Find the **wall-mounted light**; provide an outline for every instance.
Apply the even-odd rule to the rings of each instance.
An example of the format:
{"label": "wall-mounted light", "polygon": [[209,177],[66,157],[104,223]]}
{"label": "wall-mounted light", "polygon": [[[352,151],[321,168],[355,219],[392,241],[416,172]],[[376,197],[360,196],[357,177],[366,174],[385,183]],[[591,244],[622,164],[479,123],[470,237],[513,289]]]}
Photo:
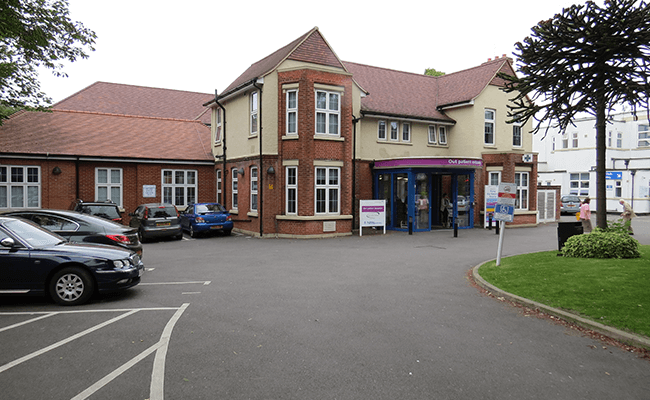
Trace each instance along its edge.
{"label": "wall-mounted light", "polygon": [[52,171],[52,172],[54,175],[58,175],[62,173],[62,170],[57,166],[55,166]]}
{"label": "wall-mounted light", "polygon": [[273,166],[271,166],[267,169],[267,173],[270,174],[275,174],[275,170]]}

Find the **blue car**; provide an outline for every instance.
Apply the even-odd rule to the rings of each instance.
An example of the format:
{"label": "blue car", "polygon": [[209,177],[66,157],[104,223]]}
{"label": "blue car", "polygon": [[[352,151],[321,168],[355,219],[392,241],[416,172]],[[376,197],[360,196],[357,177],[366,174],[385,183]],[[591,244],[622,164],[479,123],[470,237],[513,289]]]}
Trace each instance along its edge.
{"label": "blue car", "polygon": [[195,204],[189,204],[183,213],[181,213],[181,226],[184,231],[188,231],[191,237],[197,237],[198,235],[216,231],[224,233],[226,235],[230,235],[233,228],[233,224],[231,216],[227,210],[219,203],[197,203]]}

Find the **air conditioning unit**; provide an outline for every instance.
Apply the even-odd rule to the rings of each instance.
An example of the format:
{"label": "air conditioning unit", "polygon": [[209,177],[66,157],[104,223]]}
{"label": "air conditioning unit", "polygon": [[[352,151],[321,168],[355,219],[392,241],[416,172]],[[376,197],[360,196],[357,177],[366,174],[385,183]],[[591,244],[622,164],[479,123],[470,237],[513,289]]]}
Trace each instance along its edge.
{"label": "air conditioning unit", "polygon": [[529,163],[533,162],[533,154],[527,153],[522,155],[522,161],[525,162]]}

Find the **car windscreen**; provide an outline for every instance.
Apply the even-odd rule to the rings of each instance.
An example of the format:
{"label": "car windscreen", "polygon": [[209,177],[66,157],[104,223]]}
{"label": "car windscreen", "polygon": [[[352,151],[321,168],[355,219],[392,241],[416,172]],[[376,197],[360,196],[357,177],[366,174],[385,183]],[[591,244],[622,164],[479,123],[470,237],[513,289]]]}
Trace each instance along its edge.
{"label": "car windscreen", "polygon": [[215,204],[200,204],[195,206],[196,212],[197,214],[218,213],[224,212],[227,210],[220,204]]}
{"label": "car windscreen", "polygon": [[149,211],[149,218],[167,218],[176,217],[177,215],[176,209],[172,207],[160,207],[158,208],[150,208]]}
{"label": "car windscreen", "polygon": [[577,196],[564,196],[563,198],[562,196],[561,202],[568,202],[579,203],[580,201],[579,197]]}
{"label": "car windscreen", "polygon": [[28,222],[20,220],[13,220],[5,223],[5,225],[9,230],[23,241],[31,246],[36,248],[53,246],[65,240],[65,239],[55,234],[51,233]]}
{"label": "car windscreen", "polygon": [[121,217],[116,207],[114,206],[90,205],[85,205],[79,210],[83,213],[98,216],[105,218],[116,219]]}

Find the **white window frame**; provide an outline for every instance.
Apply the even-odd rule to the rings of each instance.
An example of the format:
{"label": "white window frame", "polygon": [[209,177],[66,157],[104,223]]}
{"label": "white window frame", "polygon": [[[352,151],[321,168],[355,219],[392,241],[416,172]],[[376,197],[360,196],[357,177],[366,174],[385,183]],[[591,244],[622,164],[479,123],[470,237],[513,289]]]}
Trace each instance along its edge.
{"label": "white window frame", "polygon": [[[17,208],[41,208],[41,184],[42,178],[40,166],[24,165],[0,165],[0,209]],[[20,203],[14,203],[14,190],[16,195],[20,194]],[[21,173],[17,174],[20,169]]]}
{"label": "white window frame", "polygon": [[231,173],[231,205],[233,210],[238,210],[238,172],[237,168],[232,168]]}
{"label": "white window frame", "polygon": [[216,196],[216,201],[222,204],[223,204],[224,200],[225,199],[221,199],[222,189],[222,169],[218,169],[214,172],[216,172],[216,192],[217,198]]}
{"label": "white window frame", "polygon": [[259,91],[255,91],[250,94],[249,98],[250,120],[249,118],[250,128],[250,136],[255,136],[258,134],[259,126],[259,120],[258,116],[259,106]]}
{"label": "white window frame", "polygon": [[513,141],[512,143],[513,147],[522,147],[523,145],[522,129],[522,125],[520,124],[513,124],[512,129],[513,127]]}
{"label": "white window frame", "polygon": [[623,136],[621,132],[617,132],[617,136],[616,147],[618,148],[622,148],[622,136]]}
{"label": "white window frame", "polygon": [[[520,210],[528,210],[529,198],[530,173],[523,171],[516,171],[515,174],[516,198],[515,199],[515,209]],[[521,184],[524,179],[521,179],[525,177],[525,185]]]}
{"label": "white window frame", "polygon": [[161,194],[162,202],[173,204],[178,207],[193,203],[197,201],[198,187],[198,170],[164,169],[161,172]]}
{"label": "white window frame", "polygon": [[488,176],[488,185],[499,185],[501,182],[501,171],[489,171]]}
{"label": "white window frame", "polygon": [[579,146],[579,137],[578,132],[573,132],[572,135],[572,148],[578,148]]}
{"label": "white window frame", "polygon": [[389,125],[390,127],[390,140],[393,141],[398,141],[399,139],[399,123],[396,121],[390,121]]}
{"label": "white window frame", "polygon": [[215,138],[215,143],[221,143],[222,137],[221,139],[222,125],[222,112],[221,108],[217,108],[216,111],[216,117]]}
{"label": "white window frame", "polygon": [[637,130],[638,134],[638,138],[637,147],[645,148],[646,147],[650,147],[650,125],[646,124],[639,124]]}
{"label": "white window frame", "polygon": [[[496,142],[496,110],[487,108],[484,111],[484,120],[485,124],[484,131],[484,145],[489,146],[494,146]],[[491,135],[491,141],[488,141],[488,135]],[[491,113],[491,118],[488,117],[488,113]],[[488,132],[489,129],[492,132]]]}
{"label": "white window frame", "polygon": [[568,149],[569,147],[569,140],[567,132],[562,135],[562,148],[564,149]]}
{"label": "white window frame", "polygon": [[438,140],[440,145],[447,145],[447,130],[445,126],[439,126],[438,129],[439,140]]}
{"label": "white window frame", "polygon": [[576,172],[569,174],[569,190],[570,194],[581,196],[589,196],[590,180],[590,172]]}
{"label": "white window frame", "polygon": [[[103,201],[110,200],[117,204],[119,207],[123,207],[123,172],[122,168],[105,168],[97,167],[95,170],[95,201]],[[106,171],[106,182],[100,182],[99,175],[101,171]],[[117,172],[119,175],[119,182],[113,182],[113,172]],[[113,199],[113,189],[119,190],[119,199]],[[100,196],[100,189],[106,189],[106,196]]]}
{"label": "white window frame", "polygon": [[258,211],[258,167],[252,166],[250,169],[250,211],[254,212]]}
{"label": "white window frame", "polygon": [[[286,93],[286,136],[298,136],[298,89],[294,90],[288,90]],[[292,95],[295,96],[295,100],[292,108],[290,98]],[[290,121],[290,116],[294,116],[294,125],[292,128]]]}
{"label": "white window frame", "polygon": [[[317,89],[315,92],[315,134],[320,135],[340,136],[341,122],[340,112],[341,106],[341,93],[339,92]],[[320,115],[323,115],[325,119],[325,127],[324,131],[319,131],[319,125],[318,120]],[[325,103],[324,107],[319,107],[319,94],[325,94]],[[337,125],[335,132],[332,132],[330,120],[335,117]],[[335,108],[332,108],[332,96],[337,99]]]}
{"label": "white window frame", "polygon": [[401,123],[402,132],[402,136],[401,134],[402,142],[403,142],[407,143],[411,141],[411,124],[406,122]]}
{"label": "white window frame", "polygon": [[381,120],[379,121],[378,122],[378,137],[377,135],[378,140],[382,141],[386,141],[387,139],[387,127],[386,122],[385,120]]}
{"label": "white window frame", "polygon": [[437,144],[437,127],[434,125],[429,125],[428,128],[428,143],[431,144]]}
{"label": "white window frame", "polygon": [[[315,169],[314,181],[315,185],[314,208],[316,215],[340,215],[341,170],[341,167],[329,167],[317,166]],[[319,182],[318,174],[320,170],[324,170],[325,174],[324,182]],[[331,183],[331,172],[336,171],[336,183]],[[319,199],[323,198],[320,202],[324,201],[324,207],[319,210]],[[336,210],[333,210],[332,203],[335,200]],[[323,196],[319,197],[319,192],[322,192]]]}
{"label": "white window frame", "polygon": [[286,183],[285,187],[286,191],[285,208],[287,215],[298,215],[298,168],[295,166],[286,166]]}

